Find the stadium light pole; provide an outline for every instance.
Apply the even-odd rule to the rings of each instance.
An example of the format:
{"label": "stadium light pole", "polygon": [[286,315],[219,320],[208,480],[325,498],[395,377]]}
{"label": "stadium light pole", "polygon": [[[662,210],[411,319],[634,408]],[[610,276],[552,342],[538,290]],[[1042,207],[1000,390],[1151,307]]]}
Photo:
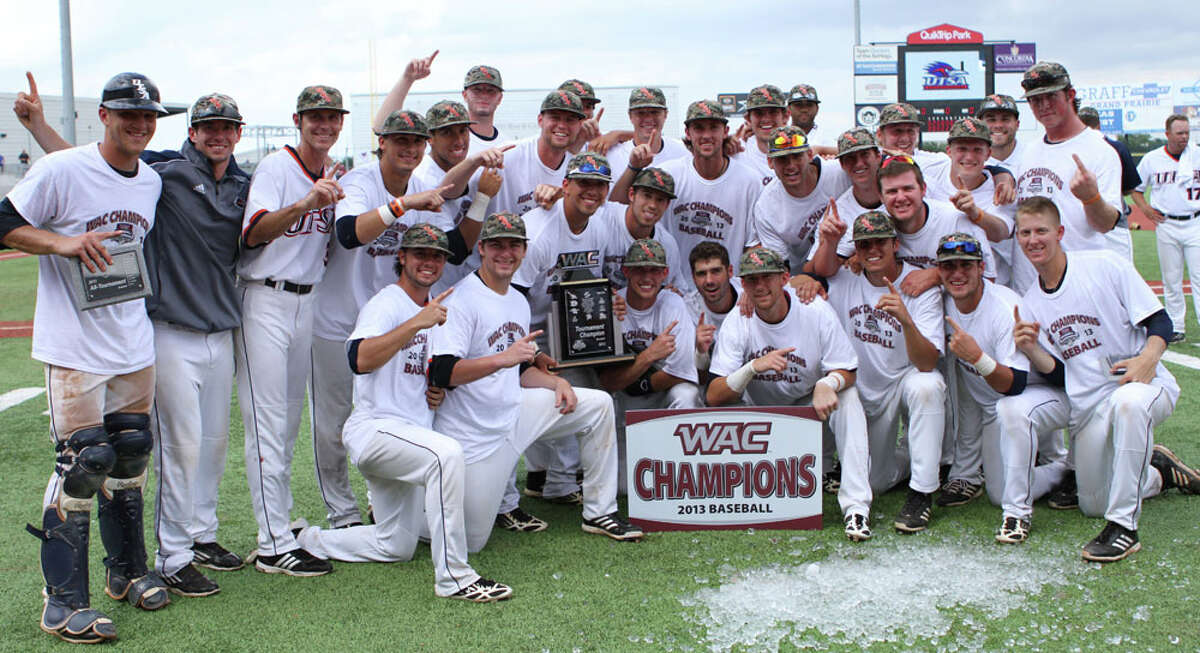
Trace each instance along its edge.
{"label": "stadium light pole", "polygon": [[63,94],[63,138],[72,145],[76,145],[76,131],[75,108],[73,88],[73,73],[71,43],[70,14],[69,0],[59,0],[60,20],[60,38]]}
{"label": "stadium light pole", "polygon": [[856,46],[861,45],[861,21],[860,17],[861,13],[861,9],[860,0],[854,0],[853,4],[854,18],[855,44]]}

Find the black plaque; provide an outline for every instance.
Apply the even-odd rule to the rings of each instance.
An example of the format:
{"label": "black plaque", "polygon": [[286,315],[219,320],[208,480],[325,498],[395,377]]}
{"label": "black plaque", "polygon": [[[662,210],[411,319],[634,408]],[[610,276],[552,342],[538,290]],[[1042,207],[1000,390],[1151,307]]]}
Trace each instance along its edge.
{"label": "black plaque", "polygon": [[618,363],[632,360],[636,355],[626,352],[620,326],[614,314],[611,284],[607,278],[562,281],[551,290],[553,298],[549,323],[549,338],[550,354],[562,368]]}
{"label": "black plaque", "polygon": [[88,310],[107,305],[139,299],[151,295],[151,288],[140,241],[106,247],[113,263],[107,263],[105,271],[90,272],[79,258],[62,259],[68,271],[73,295],[79,310]]}

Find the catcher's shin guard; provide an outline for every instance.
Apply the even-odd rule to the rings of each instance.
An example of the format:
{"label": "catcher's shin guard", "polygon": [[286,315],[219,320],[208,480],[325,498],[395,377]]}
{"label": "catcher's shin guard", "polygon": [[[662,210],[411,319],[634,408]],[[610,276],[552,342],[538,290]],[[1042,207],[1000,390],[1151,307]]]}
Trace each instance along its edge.
{"label": "catcher's shin guard", "polygon": [[156,610],[168,604],[170,600],[165,584],[159,576],[148,569],[144,539],[142,486],[153,442],[148,416],[143,414],[116,413],[105,416],[105,423],[117,460],[99,495],[99,519],[101,536],[108,555],[104,561],[107,568],[106,593],[114,599],[127,601],[132,605],[147,610]]}
{"label": "catcher's shin guard", "polygon": [[43,529],[26,526],[29,531],[41,540],[41,562],[45,584],[45,601],[40,623],[41,629],[66,641],[77,643],[95,643],[115,639],[117,635],[113,622],[101,612],[91,609],[88,585],[88,552],[90,511],[68,511],[64,521],[56,507],[52,506],[43,511]]}

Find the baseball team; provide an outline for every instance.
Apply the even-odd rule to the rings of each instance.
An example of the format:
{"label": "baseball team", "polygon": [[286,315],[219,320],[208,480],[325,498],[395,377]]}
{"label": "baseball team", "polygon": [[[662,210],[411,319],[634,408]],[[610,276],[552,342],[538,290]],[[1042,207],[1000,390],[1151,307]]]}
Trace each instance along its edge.
{"label": "baseball team", "polygon": [[[437,596],[481,603],[508,599],[513,589],[474,571],[467,557],[485,547],[494,527],[528,534],[548,526],[520,506],[521,495],[581,506],[581,530],[625,542],[644,537],[617,509],[625,484],[625,410],[737,405],[810,405],[824,424],[824,492],[836,494],[849,540],[870,540],[872,497],[902,487],[908,494],[892,526],[903,534],[928,529],[934,512],[986,497],[1001,509],[996,541],[1017,545],[1031,536],[1034,501],[1104,519],[1103,530],[1082,548],[1083,559],[1111,563],[1137,551],[1141,501],[1172,488],[1200,494],[1200,475],[1153,438],[1179,401],[1180,387],[1159,358],[1184,335],[1183,262],[1200,265],[1200,158],[1183,115],[1166,120],[1167,145],[1124,167],[1115,145],[1086,125],[1065,67],[1041,61],[1025,72],[1021,86],[1045,137],[1018,142],[1019,111],[1013,97],[994,94],[950,129],[945,154],[920,150],[922,115],[904,102],[883,108],[877,130],[818,127],[820,100],[813,86],[758,86],[748,94],[745,122],[733,132],[721,104],[701,99],[687,107],[683,140],[662,136],[669,109],[661,89],[641,86],[629,95],[629,129],[602,132],[594,87],[574,78],[544,97],[535,137],[509,141],[493,122],[504,88],[499,70],[481,64],[466,72],[461,102],[446,99],[421,114],[402,108],[413,83],[428,76],[437,53],[409,62],[372,122],[377,159],[348,171],[329,157],[347,114],[340,91],[325,84],[302,89],[293,118],[299,141],[266,155],[249,175],[233,159],[244,120],[232,97],[205,94],[191,107],[188,138],[178,151],[146,151],[164,109],[155,83],[140,73],[117,74],[102,89],[102,141],[73,148],[48,125],[32,74],[13,111],[47,153],[0,203],[0,245],[40,256],[31,357],[44,364],[55,464],[44,496],[39,537],[45,585],[41,629],[71,643],[116,640],[114,622],[90,604],[88,573],[92,498],[97,498],[108,595],[146,610],[220,591],[202,568],[316,576],[333,571],[330,561],[410,561],[420,540],[431,546]],[[558,283],[584,275],[611,280],[615,312],[633,361],[563,370],[545,351],[552,293]],[[258,530],[257,546],[245,559],[218,544],[218,487],[225,468],[234,379],[245,431],[246,474]],[[141,243],[151,295],[81,311],[72,291],[81,274],[104,279],[117,244]],[[318,488],[328,511],[322,528],[294,517],[290,471],[307,395]],[[1167,292],[1165,309],[1133,267],[1123,194],[1155,221]],[[143,535],[143,488],[154,460],[156,555],[149,561]],[[349,462],[367,481],[367,513],[349,486]],[[524,455],[525,487],[517,488],[517,465]]]}

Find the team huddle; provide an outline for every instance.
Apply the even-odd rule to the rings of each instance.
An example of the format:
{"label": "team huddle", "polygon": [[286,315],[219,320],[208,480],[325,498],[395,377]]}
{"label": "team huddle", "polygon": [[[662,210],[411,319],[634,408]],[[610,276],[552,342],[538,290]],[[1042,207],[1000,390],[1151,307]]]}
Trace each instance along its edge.
{"label": "team huddle", "polygon": [[[431,545],[436,595],[479,603],[508,599],[513,589],[474,571],[467,557],[485,547],[494,528],[532,534],[548,524],[520,507],[522,495],[581,507],[581,530],[621,541],[641,541],[644,533],[617,510],[626,488],[624,414],[629,409],[810,405],[825,427],[823,489],[837,495],[847,539],[870,540],[872,498],[905,486],[908,495],[892,526],[903,534],[930,528],[935,511],[986,497],[1001,509],[996,541],[1015,545],[1031,537],[1034,501],[1106,520],[1081,555],[1090,561],[1117,561],[1137,551],[1141,501],[1172,488],[1200,493],[1200,476],[1153,437],[1176,405],[1181,389],[1159,359],[1182,331],[1182,296],[1169,315],[1133,267],[1118,152],[1081,121],[1067,69],[1044,61],[1027,70],[1021,86],[1046,138],[1019,143],[1016,100],[995,94],[950,129],[946,154],[918,150],[923,119],[910,104],[885,106],[877,130],[818,128],[819,94],[810,85],[753,88],[744,123],[733,133],[721,105],[706,99],[689,104],[682,141],[662,136],[669,109],[661,89],[642,86],[629,95],[629,129],[601,132],[593,86],[570,79],[543,99],[536,136],[509,142],[493,123],[504,88],[498,69],[476,65],[465,76],[461,99],[437,102],[424,115],[402,108],[412,85],[429,74],[436,54],[410,62],[371,123],[379,142],[375,161],[348,171],[328,158],[348,113],[337,88],[315,84],[300,92],[294,116],[299,142],[266,155],[248,176],[232,157],[244,120],[234,99],[215,93],[196,100],[180,151],[145,151],[164,109],[151,79],[125,72],[106,83],[101,100],[102,142],[72,148],[46,122],[33,78],[13,109],[47,153],[0,204],[0,244],[40,256],[32,355],[45,364],[55,464],[43,501],[41,558],[46,587],[40,628],[69,642],[94,643],[117,638],[113,621],[89,604],[88,551],[92,498],[97,497],[108,596],[151,611],[169,604],[169,595],[210,596],[220,587],[197,567],[315,576],[332,572],[331,561],[410,561],[420,540]],[[630,360],[604,366],[563,368],[546,353],[553,294],[561,281],[606,277]],[[227,452],[230,402],[235,378],[244,426],[247,479],[258,528],[257,547],[244,559],[217,543],[217,491]],[[80,311],[72,302],[73,272],[100,274],[115,263],[110,247],[141,242],[152,295]],[[1165,147],[1160,172],[1144,183],[1177,221],[1200,217],[1200,157],[1186,140]],[[307,394],[319,491],[328,511],[324,528],[292,516],[291,466]],[[148,565],[141,498],[151,457],[156,468],[155,559]],[[366,515],[350,487],[348,460],[362,473],[369,493]],[[517,466],[524,456],[525,487],[517,487]]]}

